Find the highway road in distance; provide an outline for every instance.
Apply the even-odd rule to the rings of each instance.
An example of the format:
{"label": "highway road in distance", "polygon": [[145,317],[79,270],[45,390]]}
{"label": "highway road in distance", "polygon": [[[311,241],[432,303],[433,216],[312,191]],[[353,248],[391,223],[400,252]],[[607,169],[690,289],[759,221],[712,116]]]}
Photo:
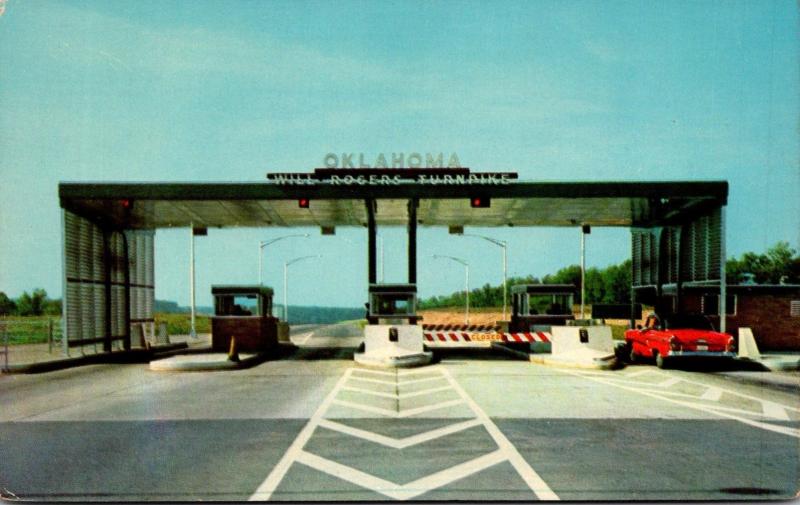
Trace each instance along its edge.
{"label": "highway road in distance", "polygon": [[797,494],[800,469],[800,407],[796,392],[748,385],[723,376],[640,365],[614,371],[556,369],[496,355],[488,351],[447,353],[433,366],[395,371],[362,368],[351,360],[358,333],[357,325],[329,325],[293,329],[292,338],[300,348],[288,357],[241,371],[178,373],[151,372],[146,365],[96,365],[34,375],[0,375],[0,485],[4,497],[40,500],[158,501],[181,500],[624,500],[787,499]]}

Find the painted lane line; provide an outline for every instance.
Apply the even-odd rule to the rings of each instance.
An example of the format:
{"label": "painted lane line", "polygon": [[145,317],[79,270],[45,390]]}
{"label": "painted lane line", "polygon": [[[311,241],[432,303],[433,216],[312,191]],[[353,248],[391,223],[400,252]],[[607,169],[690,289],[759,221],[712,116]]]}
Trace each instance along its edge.
{"label": "painted lane line", "polygon": [[462,399],[458,399],[440,403],[404,410],[396,411],[350,401],[336,399],[331,403],[364,411],[383,415],[388,417],[403,418],[431,411],[449,407],[464,403]]}
{"label": "painted lane line", "polygon": [[348,369],[337,382],[333,389],[326,397],[287,450],[281,459],[262,483],[250,497],[248,501],[268,501],[282,479],[297,456],[301,453],[303,448],[313,433],[324,414],[334,400],[340,389],[344,385],[351,375],[353,369]]}
{"label": "painted lane line", "polygon": [[396,449],[402,449],[465,430],[469,428],[482,425],[479,419],[473,419],[450,425],[400,439],[394,438],[342,424],[332,420],[324,419],[320,422],[319,426]]}
{"label": "painted lane line", "polygon": [[348,391],[382,397],[393,399],[397,399],[400,397],[393,393],[388,393],[376,391],[371,390],[352,386],[343,386],[342,389],[344,391]]}
{"label": "painted lane line", "polygon": [[463,404],[465,402],[461,399],[457,399],[448,401],[434,404],[400,411],[398,417],[404,418],[428,412],[435,410],[446,408],[457,405]]}
{"label": "painted lane line", "polygon": [[668,388],[681,382],[683,380],[682,379],[674,377],[670,377],[672,378],[666,379],[666,380],[656,384],[654,384],[654,386],[664,388]]}
{"label": "painted lane line", "polygon": [[788,421],[791,420],[783,406],[774,402],[762,400],[762,409],[765,416],[773,417],[775,419]]}
{"label": "painted lane line", "polygon": [[699,397],[704,400],[714,401],[718,401],[721,399],[723,392],[722,390],[716,387],[708,387],[706,391]]}
{"label": "painted lane line", "polygon": [[697,404],[675,399],[662,395],[615,383],[608,380],[581,374],[581,373],[563,369],[554,369],[561,373],[574,376],[581,377],[586,379],[651,397],[663,401],[669,402],[715,415],[735,420],[748,425],[765,430],[783,434],[797,438],[800,438],[800,430],[758,421],[726,413],[718,409],[702,404]]}
{"label": "painted lane line", "polygon": [[[394,378],[397,374],[385,371],[375,370],[364,368],[355,369],[355,372],[360,373],[365,373],[385,376],[389,376]],[[356,376],[355,374],[354,377]]]}
{"label": "painted lane line", "polygon": [[396,374],[400,377],[430,373],[440,371],[440,367],[433,365],[435,366],[423,367],[415,369],[405,370],[399,370]]}
{"label": "painted lane line", "polygon": [[314,469],[352,483],[367,489],[378,492],[392,498],[398,499],[392,491],[398,488],[396,484],[342,464],[318,456],[302,450],[297,456],[296,461]]}
{"label": "painted lane line", "polygon": [[399,394],[376,391],[368,389],[352,386],[347,386],[347,385],[340,388],[344,391],[348,391],[392,399],[404,399],[414,397],[427,395],[452,389],[449,385],[447,386],[438,387],[427,389],[406,393],[399,393]]}
{"label": "painted lane line", "polygon": [[434,490],[456,481],[461,480],[506,460],[507,458],[501,448],[497,450],[474,459],[440,471],[428,476],[419,479],[402,486],[402,500],[412,499],[431,490]]}
{"label": "painted lane line", "polygon": [[338,405],[376,414],[383,415],[389,417],[397,417],[397,411],[393,410],[386,409],[369,405],[362,404],[345,400],[336,399],[332,402],[334,405]]}
{"label": "painted lane line", "polygon": [[388,385],[394,386],[397,384],[393,381],[389,381],[364,377],[352,376],[351,379],[366,382],[383,384]]}
{"label": "painted lane line", "polygon": [[441,376],[436,376],[434,377],[428,377],[424,378],[407,380],[403,381],[398,381],[396,385],[402,386],[406,385],[411,384],[426,382],[438,380],[441,380],[445,377]]}
{"label": "painted lane line", "polygon": [[706,407],[712,409],[752,416],[757,417],[769,417],[773,420],[782,421],[787,421],[791,420],[786,414],[784,410],[779,407],[773,412],[769,412],[765,409],[762,409],[762,412],[758,412],[716,405],[694,404],[697,405],[701,405]]}
{"label": "painted lane line", "polygon": [[622,374],[620,375],[623,375],[628,378],[638,377],[641,376],[649,374],[651,374],[662,375],[650,369],[643,369],[645,370],[641,370],[633,372]]}
{"label": "painted lane line", "polygon": [[431,394],[452,389],[449,385],[447,386],[435,387],[433,388],[422,390],[406,393],[401,393],[399,396],[400,399],[404,399]]}
{"label": "painted lane line", "polygon": [[505,457],[500,450],[493,452],[403,485],[398,484],[374,476],[340,463],[326,459],[304,451],[298,455],[297,461],[317,470],[400,501],[412,499],[420,495],[483,470],[503,461]]}
{"label": "painted lane line", "polygon": [[483,410],[469,396],[446,369],[442,369],[442,373],[451,385],[475,414],[508,460],[536,496],[542,500],[560,500],[557,495],[533,469]]}
{"label": "painted lane line", "polygon": [[[717,388],[724,393],[760,402],[768,401],[761,398],[743,393],[736,392],[728,389],[722,388]],[[782,404],[779,404],[775,402],[770,402],[780,406],[784,409],[793,411],[800,412],[800,408]],[[687,379],[682,379],[687,383],[709,387],[708,385],[700,382]]]}

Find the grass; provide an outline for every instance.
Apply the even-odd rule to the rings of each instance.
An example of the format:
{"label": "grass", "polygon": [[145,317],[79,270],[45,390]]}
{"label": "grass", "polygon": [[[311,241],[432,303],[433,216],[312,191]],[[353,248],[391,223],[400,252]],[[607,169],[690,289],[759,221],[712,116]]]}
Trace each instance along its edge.
{"label": "grass", "polygon": [[[190,314],[160,313],[156,313],[154,317],[157,328],[164,321],[167,325],[167,331],[169,335],[186,334],[190,334]],[[195,321],[195,325],[197,333],[210,333],[211,329],[210,316],[205,314],[196,314]]]}
{"label": "grass", "polygon": [[5,336],[8,335],[8,344],[13,345],[42,343],[47,343],[49,338],[49,329],[52,321],[52,334],[54,340],[60,340],[61,332],[61,317],[57,316],[15,316],[12,318],[0,318],[0,325],[4,326],[4,331],[0,331],[0,345],[5,345]]}

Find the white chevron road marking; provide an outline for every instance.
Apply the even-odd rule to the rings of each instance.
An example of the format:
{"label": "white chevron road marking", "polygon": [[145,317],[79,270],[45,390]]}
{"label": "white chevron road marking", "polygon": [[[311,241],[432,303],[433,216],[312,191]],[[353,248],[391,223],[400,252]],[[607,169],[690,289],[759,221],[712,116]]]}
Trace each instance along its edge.
{"label": "white chevron road marking", "polygon": [[[800,429],[760,421],[727,412],[731,410],[739,410],[710,404],[704,404],[671,398],[667,395],[650,391],[642,388],[623,384],[619,381],[611,380],[585,374],[580,372],[563,369],[556,369],[560,373],[575,376],[640,394],[663,401],[674,403],[686,407],[691,408],[722,417],[738,421],[745,424],[768,431],[779,433],[796,438],[800,438]],[[758,415],[753,412],[747,412],[748,415]],[[764,400],[753,398],[763,404]],[[691,383],[700,384],[694,381],[686,381]],[[744,397],[749,395],[738,395]]]}
{"label": "white chevron road marking", "polygon": [[400,439],[390,437],[369,431],[356,428],[328,419],[324,419],[320,422],[319,426],[383,445],[397,449],[402,449],[471,428],[477,426],[481,425],[481,421],[477,419],[473,419],[450,425]]}
{"label": "white chevron road marking", "polygon": [[[373,377],[394,375],[387,372],[371,371],[372,377],[363,376],[364,369],[348,369],[340,379],[275,467],[250,498],[251,502],[269,500],[291,466],[296,462],[397,500],[408,500],[479,472],[507,460],[539,499],[558,500],[558,497],[524,459],[488,416],[462,389],[445,368],[435,366],[424,369],[398,372],[396,382]],[[307,452],[304,448],[317,426],[400,450],[472,428],[482,425],[499,447],[493,451],[402,485],[378,477],[335,461]],[[409,417],[458,405],[466,405],[476,417],[399,439],[344,424],[324,417],[332,405],[343,406],[395,419]],[[337,398],[341,391],[364,393],[369,397],[400,399],[434,394],[446,390],[456,391],[458,398],[430,405],[400,410],[394,410]],[[384,384],[396,386],[439,380],[447,384],[405,394],[375,391],[347,383],[351,381]],[[433,376],[401,381],[399,377],[423,374],[437,373]]]}
{"label": "white chevron road marking", "polygon": [[374,476],[340,463],[303,451],[298,456],[297,461],[318,470],[397,500],[408,500],[432,490],[473,474],[506,460],[502,450],[498,450],[416,480],[405,485],[401,485]]}
{"label": "white chevron road marking", "polygon": [[332,403],[338,405],[383,415],[388,417],[403,418],[431,411],[449,407],[463,403],[463,400],[459,399],[452,400],[445,402],[408,409],[397,411],[351,401],[335,399]]}

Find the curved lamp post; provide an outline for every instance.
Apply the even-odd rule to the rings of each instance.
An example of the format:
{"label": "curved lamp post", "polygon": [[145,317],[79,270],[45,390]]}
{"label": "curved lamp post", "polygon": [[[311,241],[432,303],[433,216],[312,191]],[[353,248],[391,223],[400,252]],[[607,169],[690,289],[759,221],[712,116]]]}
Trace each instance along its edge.
{"label": "curved lamp post", "polygon": [[292,234],[279,237],[271,240],[265,241],[260,241],[259,244],[258,254],[259,260],[259,271],[258,275],[259,285],[263,285],[263,262],[262,260],[264,247],[278,241],[289,238],[301,237],[308,238],[310,234],[304,233],[306,234]]}
{"label": "curved lamp post", "polygon": [[283,293],[284,303],[284,322],[288,324],[288,267],[293,264],[300,261],[313,258],[320,258],[322,255],[308,255],[294,258],[288,261],[284,262],[284,289]]}
{"label": "curved lamp post", "polygon": [[503,285],[503,314],[502,318],[505,322],[507,315],[507,242],[482,235],[463,233],[460,236],[466,236],[480,238],[496,245],[502,248]]}
{"label": "curved lamp post", "polygon": [[469,325],[469,264],[464,260],[460,258],[455,257],[446,255],[433,255],[433,258],[445,258],[457,262],[461,264],[465,267],[465,294],[466,298],[465,309],[465,324]]}

